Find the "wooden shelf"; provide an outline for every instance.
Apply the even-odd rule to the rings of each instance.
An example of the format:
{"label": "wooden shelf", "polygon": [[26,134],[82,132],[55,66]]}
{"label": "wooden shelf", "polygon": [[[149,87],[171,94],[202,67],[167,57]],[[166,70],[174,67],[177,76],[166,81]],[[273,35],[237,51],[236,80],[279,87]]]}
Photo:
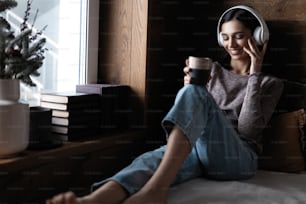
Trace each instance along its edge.
{"label": "wooden shelf", "polygon": [[45,150],[27,150],[20,154],[8,159],[0,159],[0,203],[30,202],[39,203],[43,203],[46,198],[63,191],[72,190],[79,194],[88,193],[90,189],[90,185],[94,182],[101,180],[111,175],[128,164],[143,151],[144,133],[140,131],[129,132],[100,137],[91,140],[81,141],[65,142],[61,147]]}

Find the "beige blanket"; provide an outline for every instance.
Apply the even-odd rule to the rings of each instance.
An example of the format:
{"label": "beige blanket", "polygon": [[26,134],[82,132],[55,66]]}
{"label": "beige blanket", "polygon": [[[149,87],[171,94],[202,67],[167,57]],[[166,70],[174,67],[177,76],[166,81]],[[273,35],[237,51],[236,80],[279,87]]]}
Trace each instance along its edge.
{"label": "beige blanket", "polygon": [[238,181],[218,181],[208,180],[204,178],[198,178],[176,186],[171,188],[168,199],[168,204],[243,204],[306,204],[306,174],[294,174],[266,171],[259,171],[256,176],[248,180]]}

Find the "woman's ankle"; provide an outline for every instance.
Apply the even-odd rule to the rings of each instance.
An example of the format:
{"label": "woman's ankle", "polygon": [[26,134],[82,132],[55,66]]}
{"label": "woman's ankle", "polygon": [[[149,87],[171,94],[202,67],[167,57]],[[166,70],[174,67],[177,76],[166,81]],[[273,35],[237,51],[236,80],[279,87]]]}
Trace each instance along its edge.
{"label": "woman's ankle", "polygon": [[128,196],[128,194],[124,188],[118,183],[114,181],[109,181],[102,186],[100,187],[90,194],[84,197],[84,199],[89,200],[93,201],[91,202],[96,202],[93,204],[100,203],[108,203],[113,204],[122,203]]}
{"label": "woman's ankle", "polygon": [[142,189],[129,197],[123,204],[145,204],[143,203],[150,204],[166,204],[167,202],[167,190],[154,188],[147,188],[143,187]]}
{"label": "woman's ankle", "polygon": [[82,204],[101,204],[104,202],[102,201],[97,198],[92,194],[88,194],[90,195],[87,195],[83,197],[78,198],[79,203]]}
{"label": "woman's ankle", "polygon": [[166,199],[168,194],[169,188],[165,187],[159,187],[146,185],[139,191],[141,191],[146,194],[149,195],[153,195],[160,198],[164,200],[165,199]]}

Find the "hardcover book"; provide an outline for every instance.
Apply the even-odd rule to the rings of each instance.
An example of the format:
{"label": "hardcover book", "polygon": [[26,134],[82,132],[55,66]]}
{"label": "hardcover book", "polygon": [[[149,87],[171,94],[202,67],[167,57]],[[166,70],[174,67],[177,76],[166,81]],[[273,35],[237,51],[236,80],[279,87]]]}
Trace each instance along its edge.
{"label": "hardcover book", "polygon": [[72,110],[59,110],[53,109],[52,112],[52,117],[70,118],[91,117],[93,116],[91,115],[97,114],[101,115],[101,112],[100,107],[96,107],[94,108],[87,108]]}
{"label": "hardcover book", "polygon": [[41,96],[40,100],[42,101],[56,103],[64,104],[73,103],[78,103],[89,102],[98,101],[99,99],[98,94],[84,93],[69,91],[71,92],[66,91],[68,92],[58,92],[42,93]]}
{"label": "hardcover book", "polygon": [[79,93],[86,93],[103,95],[106,94],[106,95],[111,94],[116,87],[118,87],[125,86],[125,85],[107,84],[84,84],[79,85],[76,85],[76,92]]}
{"label": "hardcover book", "polygon": [[99,128],[100,127],[90,126],[81,125],[77,126],[60,126],[54,125],[53,124],[52,129],[53,134],[60,138],[63,141],[70,141],[78,139],[87,139],[91,137],[93,137],[99,134],[100,133]]}
{"label": "hardcover book", "polygon": [[52,117],[52,124],[65,126],[74,125],[90,124],[94,123],[99,124],[100,118],[100,116],[98,115],[94,116],[94,115],[92,116],[84,117],[66,118],[56,117]]}
{"label": "hardcover book", "polygon": [[96,125],[89,125],[84,124],[82,125],[71,125],[67,126],[53,125],[51,127],[52,132],[63,134],[72,135],[88,135],[92,133],[97,131],[98,130],[98,126]]}
{"label": "hardcover book", "polygon": [[104,129],[118,129],[127,128],[128,124],[128,115],[131,111],[130,110],[130,87],[126,85],[114,84],[87,84],[83,85],[76,85],[76,92],[89,93],[94,93],[100,95],[100,105],[102,114],[101,117],[101,127]]}
{"label": "hardcover book", "polygon": [[88,102],[76,103],[56,103],[52,102],[40,101],[40,106],[46,108],[48,108],[56,110],[71,111],[81,109],[90,109],[88,108],[97,109],[99,106],[99,102],[95,101]]}

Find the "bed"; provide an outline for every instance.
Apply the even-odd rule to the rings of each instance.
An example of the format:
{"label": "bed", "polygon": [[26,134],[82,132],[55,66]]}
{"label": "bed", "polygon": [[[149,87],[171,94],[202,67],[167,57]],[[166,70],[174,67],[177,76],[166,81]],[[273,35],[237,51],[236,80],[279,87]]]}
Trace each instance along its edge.
{"label": "bed", "polygon": [[173,187],[169,190],[168,204],[262,204],[306,204],[306,173],[305,169],[306,151],[306,141],[304,131],[306,134],[306,116],[304,108],[280,114],[275,114],[272,118],[267,128],[264,132],[263,143],[263,153],[259,158],[259,172],[252,178],[247,180],[233,181],[216,181],[203,178],[197,178]]}
{"label": "bed", "polygon": [[210,204],[306,204],[306,174],[299,174],[278,172],[259,170],[257,174],[251,179],[239,181],[218,181],[208,180],[204,178],[199,178],[191,180],[185,183],[180,184],[171,188],[168,197],[168,204],[203,204],[201,203]]}

